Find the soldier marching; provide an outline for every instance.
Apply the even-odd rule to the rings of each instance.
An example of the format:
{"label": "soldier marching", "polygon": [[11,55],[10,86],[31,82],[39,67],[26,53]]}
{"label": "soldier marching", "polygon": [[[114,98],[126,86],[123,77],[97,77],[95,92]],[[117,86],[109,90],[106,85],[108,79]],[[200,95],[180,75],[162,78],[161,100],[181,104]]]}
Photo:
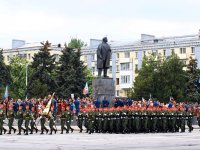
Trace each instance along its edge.
{"label": "soldier marching", "polygon": [[[34,99],[22,101],[20,100],[15,101],[6,99],[0,104],[0,135],[5,134],[7,131],[4,126],[5,122],[9,127],[8,134],[15,134],[16,130],[13,126],[14,121],[17,120],[18,132],[17,136],[23,133],[27,135],[39,132],[38,131],[38,123],[41,127],[40,134],[45,134],[49,133],[51,135],[57,133],[57,129],[56,124],[60,122],[61,126],[61,134],[72,132],[74,131],[71,125],[75,117],[76,119],[77,125],[81,133],[85,127],[88,134],[96,133],[114,133],[118,134],[120,133],[124,134],[137,133],[151,133],[182,132],[186,132],[185,126],[188,126],[188,131],[192,132],[193,128],[192,124],[194,115],[196,118],[200,127],[200,113],[198,105],[190,105],[182,103],[177,103],[174,101],[170,101],[170,103],[165,105],[157,101],[133,101],[129,99],[124,101],[119,99],[114,100],[114,107],[111,107],[108,100],[104,99],[102,103],[98,100],[92,100],[88,98],[84,98],[82,99],[78,98],[75,100],[71,99],[67,100],[61,99],[51,99],[49,95],[48,98],[42,99]],[[52,101],[49,111],[46,115],[43,112],[49,101]],[[46,126],[48,120],[49,128]]]}

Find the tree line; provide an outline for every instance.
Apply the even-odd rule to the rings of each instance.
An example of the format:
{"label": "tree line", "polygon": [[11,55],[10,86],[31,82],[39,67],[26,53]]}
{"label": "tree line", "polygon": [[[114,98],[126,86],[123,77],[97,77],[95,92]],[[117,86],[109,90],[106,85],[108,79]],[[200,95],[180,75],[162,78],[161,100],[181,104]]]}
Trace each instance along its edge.
{"label": "tree line", "polygon": [[184,64],[182,60],[173,52],[172,55],[167,57],[163,57],[158,54],[153,54],[149,56],[144,56],[141,69],[138,71],[138,75],[135,79],[131,92],[130,96],[139,99],[149,99],[151,98],[160,100],[164,102],[168,102],[171,96],[179,102],[181,101],[200,102],[200,71],[197,67],[197,60],[190,57],[189,63],[188,65]]}
{"label": "tree line", "polygon": [[[26,59],[17,57],[13,57],[10,62],[9,66],[5,65],[3,60],[2,49],[0,52],[0,93],[2,98],[6,85],[9,85],[9,93],[14,98],[24,98],[27,96],[28,98],[35,97],[35,98],[44,97],[50,93],[56,92],[56,96],[65,98],[69,98],[71,94],[75,94],[75,96],[83,96],[82,91],[86,82],[88,82],[89,86],[90,96],[92,92],[91,86],[93,77],[90,69],[89,71],[80,59],[81,55],[81,47],[85,45],[80,39],[73,38],[69,43],[65,45],[59,60],[57,63],[54,55],[50,55],[51,47],[49,41],[41,42],[42,46],[38,53],[34,55],[32,63],[27,66],[28,63]],[[178,101],[185,101],[200,102],[200,71],[197,67],[197,60],[190,57],[189,64],[185,65],[181,59],[174,53],[170,56],[164,57],[158,54],[154,54],[143,57],[142,66],[137,72],[139,73],[135,78],[133,87],[130,91],[128,96],[134,99],[140,99],[144,98],[147,99],[151,98],[160,100],[168,103],[170,97],[172,97]],[[28,81],[26,87],[26,69],[28,69]]]}
{"label": "tree line", "polygon": [[[8,85],[9,87],[9,93],[11,97],[16,98],[27,98],[25,97],[31,98],[33,97],[38,98],[42,98],[47,95],[55,92],[57,97],[64,98],[70,98],[72,93],[77,97],[82,97],[82,91],[87,81],[90,86],[93,78],[90,72],[83,63],[80,59],[81,55],[81,47],[85,45],[80,39],[72,38],[70,42],[63,47],[62,53],[58,62],[55,61],[55,55],[50,55],[51,47],[51,43],[47,42],[41,42],[42,46],[38,53],[34,54],[33,58],[33,62],[29,64],[25,58],[21,58],[17,56],[12,58],[9,65],[7,67],[3,60],[2,49],[0,52],[0,71],[1,69],[0,76],[0,91],[2,98],[5,90],[5,86]],[[25,82],[28,78],[27,83]]]}

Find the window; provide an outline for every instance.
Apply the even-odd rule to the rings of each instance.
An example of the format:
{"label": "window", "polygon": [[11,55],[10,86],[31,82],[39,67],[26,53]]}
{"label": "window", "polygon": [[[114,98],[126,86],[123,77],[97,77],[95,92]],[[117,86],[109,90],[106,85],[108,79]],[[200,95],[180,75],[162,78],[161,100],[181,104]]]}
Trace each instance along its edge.
{"label": "window", "polygon": [[84,61],[87,62],[87,55],[84,56]]}
{"label": "window", "polygon": [[117,58],[119,58],[119,53],[117,53]]}
{"label": "window", "polygon": [[119,85],[119,78],[116,78],[116,85]]}
{"label": "window", "polygon": [[28,54],[28,58],[30,61],[31,58],[30,54]]}
{"label": "window", "polygon": [[135,64],[135,71],[137,74],[138,70],[138,64]]}
{"label": "window", "polygon": [[135,58],[138,58],[138,52],[135,52]]}
{"label": "window", "polygon": [[119,96],[119,90],[117,90],[117,96]]}
{"label": "window", "polygon": [[10,61],[10,58],[8,54],[7,57],[7,61]]}
{"label": "window", "polygon": [[163,50],[163,56],[167,55],[166,54],[166,50]]}
{"label": "window", "polygon": [[95,61],[95,54],[93,54],[92,57],[92,61]]}
{"label": "window", "polygon": [[92,75],[95,75],[95,67],[92,67]]}
{"label": "window", "polygon": [[130,83],[130,75],[123,75],[125,76],[121,76],[121,83],[124,84]]}
{"label": "window", "polygon": [[117,65],[117,71],[119,71],[119,65]]}
{"label": "window", "polygon": [[57,54],[54,55],[55,58],[55,62],[58,62],[59,61],[59,57],[61,57]]}
{"label": "window", "polygon": [[171,53],[174,54],[174,49],[171,49]]}
{"label": "window", "polygon": [[125,54],[125,58],[130,58],[130,53],[129,52],[125,52],[124,56]]}
{"label": "window", "polygon": [[143,56],[146,56],[146,51],[143,51]]}
{"label": "window", "polygon": [[195,52],[195,48],[193,47],[191,47],[191,53],[194,54]]}
{"label": "window", "polygon": [[26,55],[25,53],[23,57],[26,59],[27,57],[27,53]]}
{"label": "window", "polygon": [[185,66],[186,64],[186,59],[181,59],[181,61]]}
{"label": "window", "polygon": [[186,48],[180,48],[180,54],[185,54],[186,52]]}
{"label": "window", "polygon": [[130,69],[129,63],[121,63],[121,70],[129,70],[129,67]]}

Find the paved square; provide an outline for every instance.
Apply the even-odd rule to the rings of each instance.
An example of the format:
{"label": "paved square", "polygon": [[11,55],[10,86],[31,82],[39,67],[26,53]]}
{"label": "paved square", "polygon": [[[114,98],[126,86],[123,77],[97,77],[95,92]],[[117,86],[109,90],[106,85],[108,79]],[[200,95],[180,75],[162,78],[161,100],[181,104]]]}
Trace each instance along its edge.
{"label": "paved square", "polygon": [[144,133],[138,134],[103,134],[95,133],[90,135],[86,133],[79,133],[76,131],[73,133],[65,134],[61,135],[59,132],[55,135],[56,134],[50,135],[40,135],[39,133],[27,136],[23,135],[19,136],[15,134],[9,135],[4,135],[0,136],[0,150],[42,150],[79,150],[77,149],[86,150],[128,150],[153,150],[157,149],[162,150],[190,150],[188,149],[196,150],[200,150],[200,132],[197,128],[191,133],[186,132],[184,133],[154,133],[142,134]]}

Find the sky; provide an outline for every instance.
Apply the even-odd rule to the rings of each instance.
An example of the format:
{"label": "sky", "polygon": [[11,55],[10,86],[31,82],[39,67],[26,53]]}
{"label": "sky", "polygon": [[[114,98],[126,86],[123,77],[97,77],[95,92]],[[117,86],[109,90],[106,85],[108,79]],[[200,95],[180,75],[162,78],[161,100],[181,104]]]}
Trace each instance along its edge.
{"label": "sky", "polygon": [[175,36],[197,34],[200,28],[200,0],[0,0],[0,48],[11,48],[12,44],[12,39],[24,40],[28,43],[35,42],[39,42],[48,40],[54,44],[69,42],[71,38],[79,38],[89,45],[89,39],[101,39],[105,36],[107,36],[109,41],[133,41],[140,40],[141,34],[151,34],[157,37]]}

